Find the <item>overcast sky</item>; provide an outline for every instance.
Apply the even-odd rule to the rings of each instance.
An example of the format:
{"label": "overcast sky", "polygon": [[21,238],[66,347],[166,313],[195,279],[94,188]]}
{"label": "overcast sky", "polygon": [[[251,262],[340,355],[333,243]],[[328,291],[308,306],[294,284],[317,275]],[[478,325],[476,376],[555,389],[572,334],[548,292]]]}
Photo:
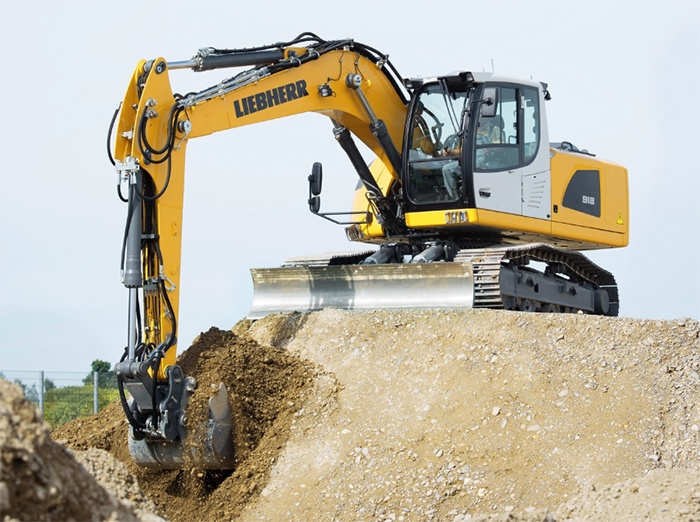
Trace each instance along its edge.
{"label": "overcast sky", "polygon": [[[697,90],[700,83],[700,5],[699,1],[459,2],[380,1],[226,2],[0,1],[0,41],[3,49],[0,186],[0,370],[88,371],[93,359],[117,361],[126,342],[127,294],[119,279],[119,257],[126,209],[116,196],[116,175],[106,156],[106,131],[139,59],[161,56],[171,61],[189,59],[200,47],[243,48],[287,40],[307,30],[329,40],[349,37],[385,52],[403,76],[435,75],[460,69],[495,72],[548,82],[553,99],[547,105],[551,141],[566,140],[629,169],[631,212],[630,247],[588,255],[616,276],[620,289],[622,316],[653,319],[700,318],[700,171],[700,113]],[[343,229],[308,213],[306,177],[314,160],[324,163],[323,210],[348,210],[357,176],[332,136],[329,120],[317,115],[305,115],[208,136],[189,143],[183,236],[179,346],[182,351],[198,333],[212,327],[229,328],[246,315],[253,295],[248,268],[277,266],[290,256],[349,249]],[[214,84],[231,72],[194,73],[188,70],[171,72],[172,89],[180,93]]]}

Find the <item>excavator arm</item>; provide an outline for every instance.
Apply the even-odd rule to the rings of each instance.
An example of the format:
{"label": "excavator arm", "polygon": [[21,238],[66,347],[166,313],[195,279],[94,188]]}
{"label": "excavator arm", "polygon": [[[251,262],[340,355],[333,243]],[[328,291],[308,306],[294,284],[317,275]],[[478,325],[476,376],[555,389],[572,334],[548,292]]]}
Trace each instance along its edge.
{"label": "excavator arm", "polygon": [[[116,366],[124,408],[131,426],[130,451],[138,463],[156,467],[180,467],[186,458],[193,458],[202,467],[218,468],[231,466],[230,429],[226,389],[221,389],[211,401],[206,445],[195,455],[185,456],[182,442],[187,435],[184,411],[196,384],[193,379],[185,376],[176,364],[177,331],[186,147],[189,140],[225,130],[307,112],[323,114],[332,120],[333,132],[355,167],[367,191],[368,209],[375,220],[383,225],[382,234],[402,227],[391,192],[399,185],[401,140],[406,122],[407,102],[396,75],[384,55],[351,40],[326,42],[306,32],[292,42],[250,50],[201,50],[191,61],[169,62],[162,58],[138,63],[118,114],[114,152],[120,195],[128,207],[122,254],[122,281],[129,291],[127,343],[122,359]],[[188,68],[199,71],[248,65],[253,67],[200,92],[181,95],[172,93],[170,70]],[[351,136],[359,138],[385,166],[376,178],[368,170]]]}

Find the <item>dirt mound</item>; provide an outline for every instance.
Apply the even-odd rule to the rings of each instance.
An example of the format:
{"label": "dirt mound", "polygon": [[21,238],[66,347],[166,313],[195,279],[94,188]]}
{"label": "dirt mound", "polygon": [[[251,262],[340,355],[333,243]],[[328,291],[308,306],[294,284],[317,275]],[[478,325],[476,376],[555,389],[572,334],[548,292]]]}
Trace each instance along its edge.
{"label": "dirt mound", "polygon": [[238,468],[232,473],[212,473],[194,469],[168,472],[141,470],[131,464],[126,447],[126,422],[114,407],[93,418],[66,427],[55,434],[77,448],[100,447],[124,461],[152,500],[173,520],[427,520],[637,520],[700,520],[700,326],[696,320],[651,321],[571,315],[528,314],[491,311],[392,311],[358,312],[327,310],[313,314],[274,316],[252,323],[243,320],[232,332],[210,331],[182,355],[184,374],[197,376],[202,401],[212,386],[224,381],[232,391],[241,431],[236,433]]}
{"label": "dirt mound", "polygon": [[178,361],[185,374],[196,377],[198,385],[191,399],[188,415],[195,418],[206,409],[206,403],[220,383],[225,383],[229,391],[233,420],[236,470],[232,471],[207,471],[191,467],[178,471],[162,471],[143,469],[133,464],[127,448],[128,427],[119,404],[112,404],[97,416],[71,423],[57,430],[53,437],[63,439],[72,447],[80,449],[100,448],[110,452],[123,462],[143,486],[148,496],[170,517],[176,520],[201,520],[204,515],[211,521],[234,518],[264,486],[279,453],[287,440],[294,417],[307,390],[313,389],[315,380],[322,379],[322,374],[307,363],[274,346],[262,346],[250,338],[213,328],[200,336]]}
{"label": "dirt mound", "polygon": [[[263,495],[265,500],[251,507],[250,519],[272,520],[282,515],[304,520],[321,511],[329,518],[346,519],[349,512],[366,519],[462,519],[477,513],[528,513],[536,508],[555,509],[579,492],[602,487],[643,475],[654,468],[699,467],[700,453],[698,400],[700,396],[698,321],[642,321],[584,316],[561,316],[480,311],[346,312],[329,310],[310,315],[286,348],[333,372],[342,388],[336,412],[323,423],[301,423],[302,437],[292,437]],[[274,317],[253,324],[249,333],[263,342],[275,326]]]}
{"label": "dirt mound", "polygon": [[[20,387],[0,378],[0,516],[4,520],[30,520],[34,521],[63,520],[97,521],[108,520],[133,521],[140,520],[154,522],[161,519],[152,514],[153,506],[147,501],[131,478],[129,495],[113,495],[100,486],[96,478],[81,465],[65,447],[51,440],[49,426],[41,422],[36,406],[24,398]],[[99,468],[121,465],[109,454],[99,456],[91,454],[79,457],[84,463],[100,463]]]}

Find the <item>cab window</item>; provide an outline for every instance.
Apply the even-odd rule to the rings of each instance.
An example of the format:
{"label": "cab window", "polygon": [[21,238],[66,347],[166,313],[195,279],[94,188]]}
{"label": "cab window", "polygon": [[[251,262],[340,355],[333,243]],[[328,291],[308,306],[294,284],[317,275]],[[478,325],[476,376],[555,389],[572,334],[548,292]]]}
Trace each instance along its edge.
{"label": "cab window", "polygon": [[414,109],[411,131],[409,136],[408,165],[408,196],[414,202],[424,204],[458,201],[463,192],[463,181],[461,161],[461,138],[459,134],[464,108],[466,107],[468,92],[445,92],[439,84],[433,84],[426,87],[420,94]]}
{"label": "cab window", "polygon": [[526,87],[523,90],[524,109],[523,107],[524,132],[524,164],[527,165],[533,161],[539,148],[540,134],[539,95],[537,89]]}
{"label": "cab window", "polygon": [[492,117],[479,116],[476,129],[475,158],[475,169],[479,171],[502,170],[517,168],[520,164],[519,153],[520,138],[518,133],[517,108],[517,90],[514,88],[498,87],[496,115]]}
{"label": "cab window", "polygon": [[496,115],[488,118],[479,115],[475,134],[474,163],[475,171],[499,171],[515,169],[533,162],[539,148],[540,136],[539,94],[536,88],[522,86],[518,88],[499,86],[497,90],[497,100]]}

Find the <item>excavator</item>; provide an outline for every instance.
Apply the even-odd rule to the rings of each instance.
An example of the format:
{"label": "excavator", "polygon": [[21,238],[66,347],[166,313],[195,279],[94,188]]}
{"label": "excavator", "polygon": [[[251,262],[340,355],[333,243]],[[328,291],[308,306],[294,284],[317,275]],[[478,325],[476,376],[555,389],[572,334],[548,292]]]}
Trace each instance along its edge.
{"label": "excavator", "polygon": [[[186,147],[189,141],[221,131],[309,112],[328,117],[332,133],[359,177],[350,212],[321,212],[323,168],[315,162],[308,177],[310,212],[344,227],[348,240],[369,245],[366,251],[324,254],[288,259],[279,267],[251,269],[255,294],[248,318],[255,319],[274,313],[323,309],[488,308],[533,312],[619,315],[618,289],[613,275],[584,256],[580,251],[627,246],[629,233],[627,169],[601,159],[567,141],[549,142],[545,104],[551,97],[547,83],[463,70],[426,78],[402,78],[384,53],[351,39],[324,40],[308,32],[289,41],[242,49],[202,48],[190,60],[168,61],[161,57],[139,62],[109,128],[108,153],[118,175],[118,194],[128,208],[121,253],[121,279],[128,292],[127,344],[116,368],[123,408],[130,424],[129,450],[137,464],[160,469],[178,469],[188,462],[204,469],[230,469],[235,465],[229,393],[223,383],[209,401],[208,420],[197,425],[188,421],[186,410],[197,383],[176,364],[177,329]],[[171,72],[183,69],[199,72],[235,69],[234,74],[203,90],[178,95],[171,89]],[[367,163],[357,140],[373,155]]]}

